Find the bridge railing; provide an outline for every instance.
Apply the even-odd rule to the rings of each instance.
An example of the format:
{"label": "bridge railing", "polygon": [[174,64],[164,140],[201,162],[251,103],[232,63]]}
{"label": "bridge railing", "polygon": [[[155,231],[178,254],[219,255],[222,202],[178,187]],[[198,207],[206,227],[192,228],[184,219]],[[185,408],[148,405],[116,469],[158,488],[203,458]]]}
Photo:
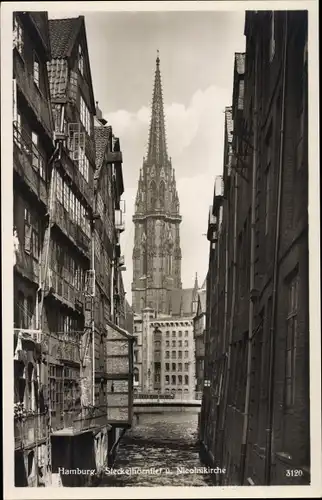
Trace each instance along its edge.
{"label": "bridge railing", "polygon": [[192,399],[200,401],[202,398],[202,392],[200,391],[192,394],[182,393],[178,393],[170,392],[172,393],[150,392],[146,393],[138,392],[134,392],[134,400],[141,400],[145,399],[150,400],[167,400],[165,399],[172,400],[187,400]]}

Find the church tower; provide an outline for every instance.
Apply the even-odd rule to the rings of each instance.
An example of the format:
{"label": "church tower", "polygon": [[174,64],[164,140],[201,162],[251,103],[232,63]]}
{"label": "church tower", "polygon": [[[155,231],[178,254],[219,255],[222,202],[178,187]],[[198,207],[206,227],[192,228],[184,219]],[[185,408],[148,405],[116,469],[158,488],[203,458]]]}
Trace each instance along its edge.
{"label": "church tower", "polygon": [[133,258],[132,306],[135,313],[140,314],[144,307],[151,307],[158,313],[168,314],[169,295],[173,289],[181,289],[181,265],[180,228],[181,219],[179,201],[176,185],[175,173],[167,151],[164,113],[159,54],[156,60],[156,66],[149,134],[147,157],[143,159],[143,164],[140,170],[133,220],[135,228]]}

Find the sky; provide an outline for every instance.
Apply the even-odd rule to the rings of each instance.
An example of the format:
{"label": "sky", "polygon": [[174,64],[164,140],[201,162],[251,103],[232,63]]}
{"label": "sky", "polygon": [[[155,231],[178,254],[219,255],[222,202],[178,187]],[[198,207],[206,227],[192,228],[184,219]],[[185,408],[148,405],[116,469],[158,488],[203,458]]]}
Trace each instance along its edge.
{"label": "sky", "polygon": [[180,238],[182,253],[182,283],[184,288],[192,287],[197,272],[200,286],[205,279],[208,267],[209,243],[206,237],[209,207],[212,203],[215,176],[223,174],[224,107],[231,105],[234,53],[243,52],[245,47],[244,26],[244,12],[90,12],[71,12],[62,14],[49,12],[49,18],[85,16],[87,40],[95,99],[116,136],[120,138],[120,143],[123,155],[124,198],[126,206],[126,230],[122,235],[121,244],[126,266],[123,277],[127,299],[131,304],[132,254],[134,242],[134,226],[132,219],[139,172],[147,149],[148,132],[157,50],[159,50],[161,75],[162,79],[168,152],[175,170],[182,218]]}

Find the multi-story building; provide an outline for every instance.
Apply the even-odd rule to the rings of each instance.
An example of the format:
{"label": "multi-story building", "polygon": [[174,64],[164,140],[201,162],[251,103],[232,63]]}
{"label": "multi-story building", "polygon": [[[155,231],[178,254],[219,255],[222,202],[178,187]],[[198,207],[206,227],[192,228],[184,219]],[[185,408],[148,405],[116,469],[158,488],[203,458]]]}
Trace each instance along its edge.
{"label": "multi-story building", "polygon": [[[89,484],[86,475],[71,476],[58,472],[65,468],[95,469],[99,473],[105,463],[113,458],[118,429],[131,426],[132,362],[132,335],[116,325],[119,321],[119,275],[121,271],[118,214],[123,187],[122,158],[118,139],[113,138],[111,127],[105,127],[101,117],[94,129],[95,104],[91,79],[84,18],[48,20],[47,13],[23,13],[14,14],[14,129],[14,212],[16,249],[15,274],[15,402],[19,404],[15,416],[16,468],[16,486],[41,485],[49,482],[71,486]],[[100,129],[107,141],[102,145]],[[120,385],[116,399],[115,385]]]}
{"label": "multi-story building", "polygon": [[[308,252],[307,59],[307,12],[280,12],[247,12],[245,25],[246,54],[236,54],[232,108],[226,110],[223,188],[215,191],[213,209],[209,220],[210,260],[208,277],[205,378],[200,435],[211,461],[228,470],[221,482],[228,484],[308,484],[310,480],[308,277]],[[301,470],[296,478],[289,476],[287,470]]]}
{"label": "multi-story building", "polygon": [[45,368],[43,362],[42,343],[37,333],[40,329],[38,312],[39,292],[42,282],[40,267],[43,237],[48,208],[47,188],[54,148],[52,136],[53,130],[48,78],[46,65],[50,58],[50,47],[47,17],[45,13],[17,13],[13,17],[13,169],[14,211],[14,233],[16,244],[14,272],[14,393],[15,413],[14,419],[15,441],[15,485],[20,486],[37,486],[38,480],[37,469],[41,475],[40,482],[47,483],[50,466],[46,451],[48,441],[47,416],[42,390],[42,379]]}
{"label": "multi-story building", "polygon": [[196,311],[196,314],[193,321],[194,321],[193,328],[194,332],[195,348],[196,387],[196,391],[198,394],[203,391],[204,379],[204,367],[205,345],[206,316],[206,315],[206,280],[198,291],[198,299]]}
{"label": "multi-story building", "polygon": [[156,66],[147,157],[143,161],[143,166],[140,172],[133,219],[135,230],[133,261],[132,305],[134,313],[134,334],[138,337],[135,349],[134,378],[136,390],[146,392],[172,392],[177,395],[188,393],[192,395],[195,389],[193,319],[196,308],[197,292],[194,288],[183,290],[181,282],[180,213],[179,199],[176,186],[175,173],[167,151],[159,55],[156,60]]}

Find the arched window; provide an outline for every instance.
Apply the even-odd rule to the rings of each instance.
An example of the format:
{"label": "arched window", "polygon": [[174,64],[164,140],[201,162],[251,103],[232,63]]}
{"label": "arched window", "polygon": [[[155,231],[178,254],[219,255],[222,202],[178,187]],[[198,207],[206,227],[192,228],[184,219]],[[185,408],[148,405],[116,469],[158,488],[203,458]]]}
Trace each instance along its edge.
{"label": "arched window", "polygon": [[150,195],[150,202],[151,208],[153,211],[156,207],[157,195],[157,189],[155,181],[151,181],[149,189]]}
{"label": "arched window", "polygon": [[165,185],[163,181],[160,182],[159,191],[160,207],[163,208],[164,208],[165,202]]}
{"label": "arched window", "polygon": [[185,385],[188,385],[189,383],[189,379],[188,375],[185,375]]}

